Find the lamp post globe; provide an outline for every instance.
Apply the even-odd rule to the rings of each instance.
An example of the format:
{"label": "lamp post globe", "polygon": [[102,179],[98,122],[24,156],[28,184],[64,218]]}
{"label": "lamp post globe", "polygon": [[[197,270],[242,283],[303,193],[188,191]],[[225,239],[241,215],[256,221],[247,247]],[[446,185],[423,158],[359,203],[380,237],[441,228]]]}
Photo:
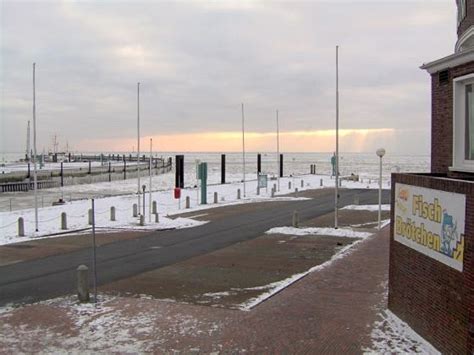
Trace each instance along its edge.
{"label": "lamp post globe", "polygon": [[379,148],[379,150],[378,148],[376,152],[377,156],[379,156],[381,159],[385,154],[386,152],[384,148]]}

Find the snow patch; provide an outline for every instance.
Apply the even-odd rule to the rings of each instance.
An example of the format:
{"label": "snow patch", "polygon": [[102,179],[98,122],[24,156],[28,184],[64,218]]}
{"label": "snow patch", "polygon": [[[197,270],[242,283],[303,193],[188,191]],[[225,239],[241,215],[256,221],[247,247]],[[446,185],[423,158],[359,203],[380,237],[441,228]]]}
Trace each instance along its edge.
{"label": "snow patch", "polygon": [[330,228],[310,227],[306,228],[284,227],[277,227],[269,230],[264,234],[282,234],[298,236],[315,235],[332,236],[337,237],[360,238],[366,238],[373,233],[365,232],[353,231],[352,229],[340,228],[336,229],[334,228]]}
{"label": "snow patch", "polygon": [[[379,205],[377,204],[374,204],[370,205],[348,205],[342,208],[342,210],[357,210],[362,211],[360,210],[371,211],[378,211],[379,207]],[[389,205],[391,204],[385,204],[381,205],[381,210],[384,211],[390,211],[391,206]]]}

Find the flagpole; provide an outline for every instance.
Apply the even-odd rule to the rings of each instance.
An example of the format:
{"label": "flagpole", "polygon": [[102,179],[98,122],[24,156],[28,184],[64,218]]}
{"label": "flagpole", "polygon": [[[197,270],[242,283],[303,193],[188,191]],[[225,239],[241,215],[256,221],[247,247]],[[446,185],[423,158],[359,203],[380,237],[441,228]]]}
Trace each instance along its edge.
{"label": "flagpole", "polygon": [[339,191],[339,46],[336,46],[336,159],[335,170],[336,168],[335,175],[335,229],[339,228],[338,227],[338,213]]}
{"label": "flagpole", "polygon": [[139,98],[140,100],[140,84],[138,81],[137,86],[137,188],[138,204],[137,202],[138,208],[138,212],[139,216],[141,214],[140,203],[140,193],[141,189],[140,182],[140,132],[140,106],[139,108],[140,103]]}
{"label": "flagpole", "polygon": [[279,141],[279,112],[280,111],[276,110],[276,114],[277,132],[277,174],[278,190],[279,193],[280,189],[280,171],[279,173],[280,165],[280,160]]}
{"label": "flagpole", "polygon": [[150,138],[150,154],[149,165],[150,163],[149,172],[149,222],[151,222],[151,218],[152,202],[152,138]]}
{"label": "flagpole", "polygon": [[244,118],[244,105],[242,102],[241,106],[242,110],[242,143],[243,163],[243,196],[246,197],[246,186],[245,163],[245,137]]}
{"label": "flagpole", "polygon": [[37,182],[37,144],[36,121],[36,108],[35,85],[35,67],[36,63],[33,63],[33,144],[34,154],[33,158],[34,164],[34,189],[35,211],[35,231],[37,232],[39,231],[38,220],[38,205]]}

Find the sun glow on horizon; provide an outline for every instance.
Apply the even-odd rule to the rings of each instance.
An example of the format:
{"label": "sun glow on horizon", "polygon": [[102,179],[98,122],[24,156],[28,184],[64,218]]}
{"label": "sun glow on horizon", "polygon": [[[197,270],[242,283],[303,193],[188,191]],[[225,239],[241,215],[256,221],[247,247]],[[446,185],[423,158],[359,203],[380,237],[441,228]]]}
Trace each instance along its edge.
{"label": "sun glow on horizon", "polygon": [[[212,152],[237,152],[242,150],[242,132],[236,131],[223,131],[220,132],[182,133],[147,136],[142,137],[140,143],[142,152],[149,152],[149,140],[153,138],[153,151]],[[335,129],[330,130],[286,131],[280,132],[280,146],[282,151],[303,152],[316,152],[333,151],[335,144]],[[372,148],[373,142],[383,142],[394,135],[396,129],[390,128],[378,128],[374,129],[343,129],[339,130],[341,148],[348,151],[361,152]],[[137,141],[133,138],[120,139],[84,140],[78,144],[78,149],[94,149],[104,151],[131,151],[136,147]],[[276,132],[245,132],[246,151],[273,151],[276,146]]]}

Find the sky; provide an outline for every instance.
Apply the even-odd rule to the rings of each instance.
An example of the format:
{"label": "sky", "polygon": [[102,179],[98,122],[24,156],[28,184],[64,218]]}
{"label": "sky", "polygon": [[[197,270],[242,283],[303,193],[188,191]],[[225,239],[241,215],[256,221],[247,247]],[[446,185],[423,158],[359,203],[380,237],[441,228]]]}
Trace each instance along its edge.
{"label": "sky", "polygon": [[202,151],[228,152],[242,150],[242,102],[244,106],[246,150],[251,151],[272,151],[276,149],[276,113],[278,109],[281,152],[332,152],[335,148],[336,87],[335,82],[335,47],[339,44],[340,150],[347,152],[370,152],[382,147],[395,154],[430,154],[430,76],[418,66],[453,53],[456,39],[456,9],[454,0],[436,1],[190,1],[171,2],[157,1],[0,1],[0,75],[1,91],[0,114],[0,151],[5,152],[25,151],[27,122],[32,119],[32,63],[36,62],[37,151],[52,149],[53,136],[57,135],[60,151],[68,146],[71,151],[131,151],[137,148],[137,83],[140,82],[140,114],[141,150],[148,151],[151,137],[155,151]]}

